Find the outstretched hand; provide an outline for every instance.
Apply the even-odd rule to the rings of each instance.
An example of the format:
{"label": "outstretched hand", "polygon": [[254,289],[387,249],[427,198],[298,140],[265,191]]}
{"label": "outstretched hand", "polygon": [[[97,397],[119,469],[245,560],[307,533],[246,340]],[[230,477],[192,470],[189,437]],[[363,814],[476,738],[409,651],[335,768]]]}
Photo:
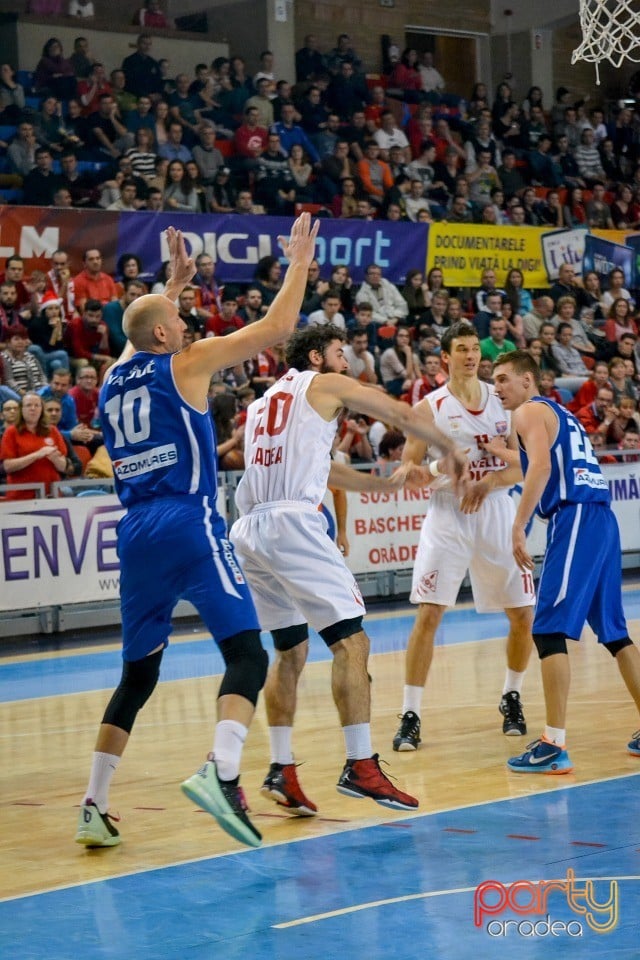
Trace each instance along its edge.
{"label": "outstretched hand", "polygon": [[466,489],[469,479],[469,472],[466,451],[458,447],[449,452],[439,460],[440,472],[448,475],[451,480],[453,491],[461,497],[465,495]]}
{"label": "outstretched hand", "polygon": [[408,489],[415,490],[421,489],[426,486],[431,482],[432,478],[428,467],[414,464],[413,462],[408,461],[401,464],[391,475],[389,480],[393,482],[394,487],[402,487],[406,486]]}
{"label": "outstretched hand", "polygon": [[173,284],[184,286],[189,283],[195,274],[196,269],[194,260],[187,253],[184,237],[181,231],[169,226],[166,231],[167,242],[169,249],[169,259],[170,263],[169,274],[170,279]]}
{"label": "outstretched hand", "polygon": [[294,222],[289,239],[279,235],[278,240],[284,255],[291,264],[296,263],[308,267],[314,259],[315,253],[315,242],[321,221],[317,220],[312,225],[310,214],[304,211]]}

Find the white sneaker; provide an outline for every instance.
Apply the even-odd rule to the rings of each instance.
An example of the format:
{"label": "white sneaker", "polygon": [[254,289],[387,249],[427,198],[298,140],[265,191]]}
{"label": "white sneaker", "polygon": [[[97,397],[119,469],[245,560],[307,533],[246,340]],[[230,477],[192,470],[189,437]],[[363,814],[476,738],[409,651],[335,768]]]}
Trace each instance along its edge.
{"label": "white sneaker", "polygon": [[90,799],[81,808],[78,819],[77,830],[74,841],[87,847],[111,847],[117,845],[121,842],[120,834],[111,821],[116,821],[120,819],[107,813],[102,814]]}

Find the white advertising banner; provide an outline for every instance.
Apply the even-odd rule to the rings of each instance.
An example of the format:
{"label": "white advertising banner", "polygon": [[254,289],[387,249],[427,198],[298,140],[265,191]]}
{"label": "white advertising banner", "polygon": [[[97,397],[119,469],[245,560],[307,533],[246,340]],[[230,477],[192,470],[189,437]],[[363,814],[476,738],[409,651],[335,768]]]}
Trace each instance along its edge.
{"label": "white advertising banner", "polygon": [[[119,599],[120,568],[116,550],[116,525],[125,511],[114,493],[98,496],[5,502],[0,505],[0,611],[23,611],[51,606]],[[218,490],[218,511],[226,517],[224,486]]]}
{"label": "white advertising banner", "polygon": [[[402,490],[392,493],[348,493],[347,532],[350,548],[347,564],[354,574],[366,574],[410,567],[414,560],[419,540],[419,535],[429,499],[429,489],[421,491]],[[612,498],[612,507],[619,523],[623,551],[640,551],[640,464],[602,464],[602,470],[608,481]],[[547,524],[535,517],[528,538],[529,550],[534,557],[542,557],[545,551]],[[326,506],[332,511],[332,499],[330,495],[325,501]],[[514,491],[513,495],[517,501],[518,494]]]}
{"label": "white advertising banner", "polygon": [[[0,503],[0,611],[25,611],[49,606],[117,599],[119,592],[119,564],[116,551],[116,524],[124,512],[115,495],[8,502]],[[429,496],[429,490],[415,491],[402,490],[392,493],[349,493],[347,523],[350,552],[347,563],[355,575],[410,568],[413,564]],[[619,523],[623,551],[640,553],[640,463],[602,466],[610,488],[613,508]],[[529,536],[530,552],[537,557],[543,556],[547,525],[536,519]],[[220,489],[217,508],[225,513],[224,489]],[[332,510],[332,499],[329,494],[326,504]]]}

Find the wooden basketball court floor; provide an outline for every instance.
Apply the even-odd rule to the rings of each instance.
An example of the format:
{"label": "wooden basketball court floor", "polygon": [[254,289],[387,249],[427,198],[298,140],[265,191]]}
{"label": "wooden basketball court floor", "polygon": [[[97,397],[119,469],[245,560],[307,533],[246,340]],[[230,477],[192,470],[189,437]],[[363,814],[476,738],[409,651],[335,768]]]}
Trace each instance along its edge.
{"label": "wooden basketball court floor", "polygon": [[[640,887],[640,761],[626,754],[625,745],[640,724],[613,662],[586,631],[583,643],[570,645],[573,679],[569,718],[569,748],[576,772],[564,777],[513,775],[504,762],[539,734],[544,719],[538,659],[532,659],[523,694],[530,734],[525,738],[504,738],[497,706],[504,675],[504,617],[478,616],[465,604],[448,613],[439,632],[433,666],[424,699],[422,748],[414,754],[394,754],[391,747],[401,700],[403,651],[413,615],[409,606],[398,604],[369,610],[374,746],[389,763],[388,772],[420,800],[420,811],[409,816],[338,795],[334,787],[344,761],[342,738],[330,695],[328,654],[316,636],[302,682],[294,745],[302,784],[321,811],[316,819],[292,819],[258,792],[269,762],[268,734],[261,704],[245,747],[242,782],[265,843],[258,851],[240,847],[182,796],[177,784],[196,769],[210,748],[215,698],[222,662],[211,639],[191,627],[179,626],[164,659],[162,681],[139,719],[111,791],[111,808],[120,814],[121,846],[92,852],[73,844],[79,801],[84,791],[98,720],[121,671],[118,643],[38,641],[0,653],[0,759],[2,827],[0,834],[0,958],[71,960],[76,957],[175,960],[190,958],[331,960],[355,957],[454,960],[560,956],[638,958]],[[633,584],[625,589],[625,605],[636,640],[640,637],[640,590]],[[542,895],[541,880],[563,881]],[[508,885],[523,880],[517,897]]]}

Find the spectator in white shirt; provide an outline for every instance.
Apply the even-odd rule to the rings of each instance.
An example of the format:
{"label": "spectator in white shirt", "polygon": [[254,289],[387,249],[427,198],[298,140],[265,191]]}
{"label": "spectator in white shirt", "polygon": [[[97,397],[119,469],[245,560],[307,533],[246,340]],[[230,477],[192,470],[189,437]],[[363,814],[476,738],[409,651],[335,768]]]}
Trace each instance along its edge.
{"label": "spectator in white shirt", "polygon": [[434,58],[431,52],[425,51],[422,55],[421,62],[419,66],[419,70],[422,82],[422,88],[424,92],[442,92],[445,87],[445,82],[443,77],[434,66]]}
{"label": "spectator in white shirt", "polygon": [[341,302],[339,294],[330,288],[323,295],[321,301],[321,309],[311,312],[308,317],[308,325],[323,325],[332,324],[342,330],[346,330],[346,325],[344,315],[340,312]]}
{"label": "spectator in white shirt", "polygon": [[388,162],[389,156],[389,151],[392,146],[397,146],[403,149],[404,163],[410,163],[411,159],[411,151],[408,139],[405,134],[397,125],[394,115],[392,111],[385,110],[380,117],[381,127],[374,134],[373,138],[380,148],[380,157],[383,161]]}

